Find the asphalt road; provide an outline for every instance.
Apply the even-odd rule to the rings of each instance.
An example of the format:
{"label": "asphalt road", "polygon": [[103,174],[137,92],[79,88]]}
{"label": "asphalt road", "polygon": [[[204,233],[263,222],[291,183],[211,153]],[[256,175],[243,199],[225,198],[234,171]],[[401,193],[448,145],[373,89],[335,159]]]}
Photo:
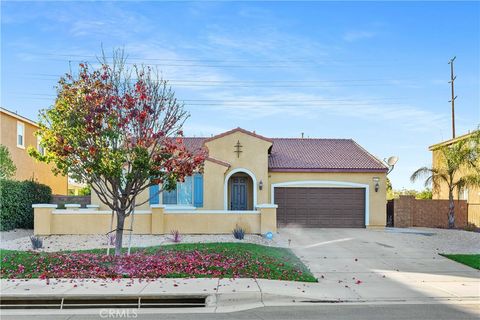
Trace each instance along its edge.
{"label": "asphalt road", "polygon": [[135,316],[134,313],[122,316],[108,316],[105,312],[102,318],[100,315],[68,315],[56,316],[52,315],[44,316],[34,314],[26,316],[6,316],[2,315],[2,320],[13,319],[17,320],[26,319],[50,319],[54,320],[95,319],[151,319],[159,320],[163,319],[170,320],[206,320],[229,319],[235,320],[240,319],[259,319],[263,320],[270,319],[280,320],[293,319],[310,319],[314,320],[321,319],[346,320],[347,319],[364,320],[381,320],[390,319],[405,320],[415,319],[448,320],[473,319],[478,320],[480,315],[480,304],[474,305],[417,304],[370,305],[343,305],[315,305],[287,307],[267,307],[232,313],[214,314],[209,313],[193,314],[139,314]]}

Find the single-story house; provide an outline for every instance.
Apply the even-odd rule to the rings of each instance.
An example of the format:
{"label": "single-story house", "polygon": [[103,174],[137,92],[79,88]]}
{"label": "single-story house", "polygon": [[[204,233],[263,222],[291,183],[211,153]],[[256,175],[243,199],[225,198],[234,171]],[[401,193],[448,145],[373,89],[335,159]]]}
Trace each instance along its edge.
{"label": "single-story house", "polygon": [[[387,167],[380,161],[351,139],[277,138],[268,138],[240,128],[235,129],[209,138],[192,137],[183,139],[188,149],[194,150],[203,147],[208,149],[209,156],[205,163],[203,173],[189,177],[173,191],[158,193],[162,186],[155,186],[140,196],[145,200],[151,195],[150,202],[137,209],[146,210],[161,205],[169,212],[188,213],[194,216],[203,213],[209,213],[209,219],[215,219],[213,213],[222,213],[222,218],[226,214],[244,212],[249,213],[267,205],[276,205],[276,222],[278,226],[323,227],[357,227],[386,226],[386,179]],[[106,210],[96,195],[92,193],[92,203],[100,205],[100,210]],[[195,231],[194,225],[188,231]]]}

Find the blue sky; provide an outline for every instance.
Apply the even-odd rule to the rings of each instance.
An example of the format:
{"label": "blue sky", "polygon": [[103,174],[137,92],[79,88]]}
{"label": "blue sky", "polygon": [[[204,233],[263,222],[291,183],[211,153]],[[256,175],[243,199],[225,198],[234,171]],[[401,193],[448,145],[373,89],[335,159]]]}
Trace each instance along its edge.
{"label": "blue sky", "polygon": [[334,2],[264,2],[223,2],[201,3],[175,2],[99,2],[2,2],[1,23],[1,105],[35,120],[39,110],[52,104],[59,75],[69,70],[69,60],[74,64],[81,60],[94,61],[103,46],[107,52],[119,47],[125,48],[131,61],[155,64],[171,84],[191,115],[184,129],[187,135],[208,136],[239,126],[269,137],[299,137],[303,131],[307,137],[353,138],[379,158],[398,155],[400,160],[390,177],[395,188],[423,188],[420,183],[414,185],[409,182],[409,175],[417,168],[432,162],[427,146],[451,137],[450,114],[449,59],[456,54],[456,92],[458,96],[456,104],[457,135],[476,128],[480,122],[480,4],[476,2],[427,2],[423,3],[403,2]]}

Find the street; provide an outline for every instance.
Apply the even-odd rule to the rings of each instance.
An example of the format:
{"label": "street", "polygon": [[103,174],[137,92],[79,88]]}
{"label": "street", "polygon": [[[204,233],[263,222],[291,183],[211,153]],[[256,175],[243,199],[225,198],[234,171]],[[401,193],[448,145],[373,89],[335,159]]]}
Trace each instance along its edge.
{"label": "street", "polygon": [[480,314],[480,305],[417,304],[378,304],[374,305],[360,304],[351,305],[339,304],[323,305],[312,305],[277,307],[267,307],[232,313],[161,313],[161,309],[158,313],[143,314],[134,312],[124,313],[119,313],[115,316],[106,312],[96,315],[48,315],[2,316],[2,320],[41,319],[63,320],[86,319],[166,319],[170,320],[183,319],[202,320],[233,319],[273,319],[277,320],[288,319],[323,319],[342,320],[347,319],[364,320],[409,319],[428,319],[437,320],[478,319]]}

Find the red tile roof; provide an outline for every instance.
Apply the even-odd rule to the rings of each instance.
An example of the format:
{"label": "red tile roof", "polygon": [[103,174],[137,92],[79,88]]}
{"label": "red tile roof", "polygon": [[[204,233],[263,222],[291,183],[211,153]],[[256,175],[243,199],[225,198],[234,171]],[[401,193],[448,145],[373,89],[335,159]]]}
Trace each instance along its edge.
{"label": "red tile roof", "polygon": [[[387,171],[387,167],[380,161],[351,139],[322,139],[300,138],[274,138],[269,140],[273,142],[269,158],[269,171],[294,172],[383,172]],[[200,149],[205,141],[212,139],[196,137],[194,138],[185,137],[184,141],[188,149],[193,150]]]}
{"label": "red tile roof", "polygon": [[351,139],[327,139],[293,138],[274,138],[271,153],[269,159],[269,167],[270,171],[298,171],[321,172],[341,172],[345,171],[352,172],[381,172],[387,170],[386,166]]}

